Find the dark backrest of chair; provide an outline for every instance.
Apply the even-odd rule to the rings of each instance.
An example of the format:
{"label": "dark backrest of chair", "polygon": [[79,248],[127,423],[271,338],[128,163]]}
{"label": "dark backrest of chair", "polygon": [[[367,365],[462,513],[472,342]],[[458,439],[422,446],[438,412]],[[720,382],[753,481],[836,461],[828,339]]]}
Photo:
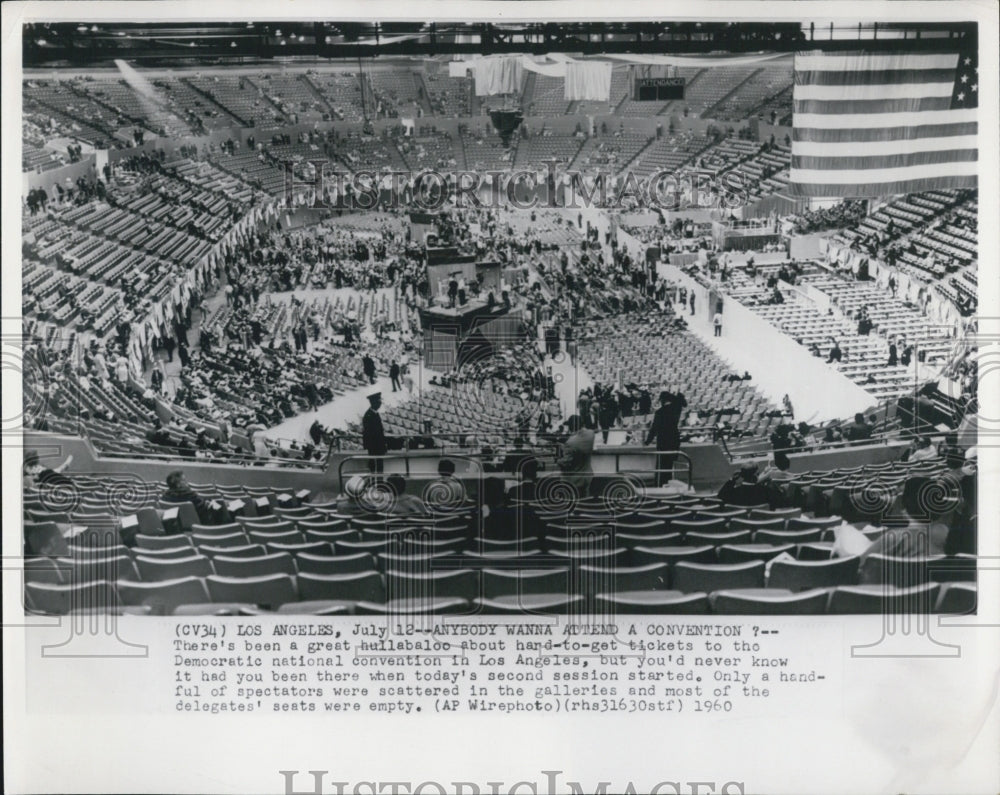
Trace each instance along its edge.
{"label": "dark backrest of chair", "polygon": [[369,553],[364,552],[347,555],[316,555],[311,553],[303,552],[295,555],[295,560],[299,574],[309,573],[325,575],[363,573],[376,571],[376,562],[374,557]]}
{"label": "dark backrest of chair", "polygon": [[855,556],[819,561],[775,561],[771,567],[768,582],[769,587],[794,591],[816,588],[831,587],[856,584],[858,580],[859,557]]}
{"label": "dark backrest of chair", "polygon": [[490,599],[506,596],[534,594],[570,594],[569,572],[568,568],[539,569],[500,569],[484,568],[482,572],[482,588],[484,597]]}
{"label": "dark backrest of chair", "polygon": [[157,581],[180,578],[189,576],[204,577],[213,573],[212,563],[210,559],[198,554],[194,554],[190,557],[177,559],[162,560],[146,557],[139,555],[134,560],[144,581]]}
{"label": "dark backrest of chair", "polygon": [[297,601],[297,595],[294,578],[286,574],[276,574],[260,577],[228,577],[213,575],[206,578],[212,601],[223,602],[243,602],[268,607],[276,607],[287,602]]}
{"label": "dark backrest of chair", "polygon": [[223,555],[215,556],[212,560],[215,572],[218,576],[237,577],[258,577],[276,574],[284,574],[293,575],[297,573],[292,556],[287,553],[274,553],[255,557],[231,557]]}
{"label": "dark backrest of chair", "polygon": [[118,581],[117,586],[123,604],[139,606],[145,605],[152,607],[154,613],[168,615],[181,604],[201,604],[209,601],[209,594],[204,579],[191,576],[153,583]]}
{"label": "dark backrest of chair", "polygon": [[734,564],[701,564],[682,561],[673,565],[672,587],[683,592],[701,591],[708,592],[719,590],[739,588],[756,588],[764,586],[764,573],[765,565],[763,561]]}
{"label": "dark backrest of chair", "polygon": [[298,578],[299,595],[302,600],[331,600],[385,602],[386,598],[385,581],[381,575],[373,571],[338,574],[317,574],[306,572],[301,573]]}

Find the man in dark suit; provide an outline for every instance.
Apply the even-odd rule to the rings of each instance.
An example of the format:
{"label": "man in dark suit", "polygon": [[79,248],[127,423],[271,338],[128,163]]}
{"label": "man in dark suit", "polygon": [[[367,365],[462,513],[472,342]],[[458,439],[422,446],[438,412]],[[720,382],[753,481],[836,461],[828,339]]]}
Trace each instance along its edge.
{"label": "man in dark suit", "polygon": [[402,388],[400,381],[401,370],[399,365],[396,361],[392,361],[389,372],[392,385],[392,392],[400,391]]}
{"label": "man in dark suit", "polygon": [[362,366],[364,374],[369,380],[370,384],[375,384],[375,379],[376,367],[374,361],[370,355],[366,353],[362,360]]}
{"label": "man in dark suit", "polygon": [[[364,415],[362,424],[363,436],[363,446],[370,456],[384,456],[387,452],[388,447],[383,424],[379,411],[382,403],[381,398],[381,393],[377,392],[368,396],[370,406]],[[369,467],[372,472],[379,473],[383,471],[383,460],[379,458],[372,458],[369,463]]]}
{"label": "man in dark suit", "polygon": [[[657,451],[677,451],[680,447],[679,423],[682,413],[687,404],[686,397],[680,392],[673,393],[665,390],[660,393],[659,398],[660,406],[656,411],[644,443],[648,445],[655,441]],[[677,454],[661,452],[657,457],[657,486],[663,486],[669,481]]]}

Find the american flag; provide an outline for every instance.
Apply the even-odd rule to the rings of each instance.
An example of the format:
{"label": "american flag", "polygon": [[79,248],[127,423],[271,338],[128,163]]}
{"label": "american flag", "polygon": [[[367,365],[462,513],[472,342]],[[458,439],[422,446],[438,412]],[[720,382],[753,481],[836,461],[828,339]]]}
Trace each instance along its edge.
{"label": "american flag", "polygon": [[978,62],[974,50],[947,54],[835,54],[797,53],[794,66],[792,157],[790,179],[793,193],[816,197],[875,197],[938,189],[977,187]]}

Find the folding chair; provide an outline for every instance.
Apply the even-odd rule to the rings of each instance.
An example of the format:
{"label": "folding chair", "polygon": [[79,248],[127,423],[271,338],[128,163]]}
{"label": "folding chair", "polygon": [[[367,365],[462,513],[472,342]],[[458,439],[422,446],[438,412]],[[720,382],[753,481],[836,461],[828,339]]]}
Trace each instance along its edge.
{"label": "folding chair", "polygon": [[274,553],[256,557],[231,556],[219,555],[212,558],[211,562],[217,575],[228,577],[262,577],[277,574],[295,575],[297,573],[292,556],[287,553]]}
{"label": "folding chair", "polygon": [[177,608],[183,605],[205,604],[210,601],[209,595],[204,579],[192,576],[157,582],[141,582],[119,581],[116,585],[123,604],[128,605],[149,607],[153,615],[172,615]]}
{"label": "folding chair", "polygon": [[134,560],[143,581],[159,581],[191,576],[198,577],[204,577],[213,573],[212,563],[210,559],[197,553],[185,558],[163,560],[137,555]]}
{"label": "folding chair", "polygon": [[726,590],[740,588],[763,588],[765,563],[761,561],[732,564],[704,564],[681,561],[673,564],[672,577],[672,588],[687,593],[697,591],[710,593],[717,590]]}
{"label": "folding chair", "polygon": [[741,589],[717,591],[710,595],[710,602],[714,613],[722,615],[812,615],[825,613],[830,592],[823,588],[794,592],[786,590],[768,588],[766,589]]}

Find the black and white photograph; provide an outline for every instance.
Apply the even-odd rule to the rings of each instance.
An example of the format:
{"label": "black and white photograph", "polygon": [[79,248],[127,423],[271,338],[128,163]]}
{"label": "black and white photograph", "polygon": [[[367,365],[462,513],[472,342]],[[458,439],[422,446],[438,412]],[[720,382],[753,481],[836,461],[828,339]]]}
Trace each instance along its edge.
{"label": "black and white photograph", "polygon": [[[592,3],[240,4],[4,3],[3,145],[4,594],[5,690],[20,694],[23,754],[9,771],[10,792],[691,792],[996,792],[998,630],[997,437],[997,6],[972,3],[741,3],[602,7]],[[618,737],[604,769],[592,755],[606,731]],[[492,738],[459,763],[462,737]],[[378,762],[378,737],[392,737],[392,761]],[[800,761],[776,755],[783,735]]]}

